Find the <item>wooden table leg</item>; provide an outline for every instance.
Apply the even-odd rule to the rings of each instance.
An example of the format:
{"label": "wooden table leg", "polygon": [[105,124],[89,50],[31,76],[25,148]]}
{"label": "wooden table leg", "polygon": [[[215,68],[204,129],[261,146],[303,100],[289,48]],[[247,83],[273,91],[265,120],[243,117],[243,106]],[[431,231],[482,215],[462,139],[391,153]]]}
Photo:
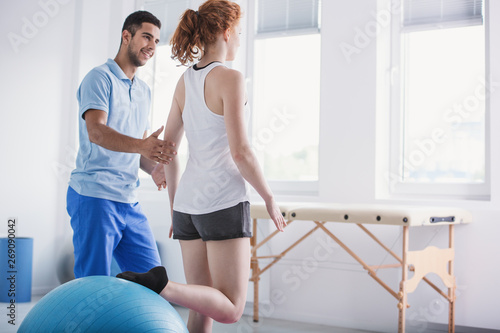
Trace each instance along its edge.
{"label": "wooden table leg", "polygon": [[[251,262],[251,266],[253,281],[254,288],[253,313],[253,321],[258,323],[259,319],[259,290],[260,270],[258,261],[257,256],[257,251],[252,251]],[[251,247],[254,248],[257,244],[257,219],[253,219],[253,229],[251,241]]]}
{"label": "wooden table leg", "polygon": [[[454,315],[455,315],[456,281],[454,275],[453,269],[454,261],[454,257],[449,263],[448,269],[449,273],[453,278],[454,282],[452,288],[448,288],[449,304],[449,318],[448,333],[455,333],[455,320]],[[450,224],[449,227],[449,248],[454,249],[454,225]]]}
{"label": "wooden table leg", "polygon": [[[254,286],[254,294],[253,315],[253,321],[258,323],[259,319],[259,283],[260,277],[256,275],[253,282]],[[254,265],[252,270],[254,275],[259,273],[259,271],[258,262],[256,262],[251,265]]]}
{"label": "wooden table leg", "polygon": [[402,279],[400,283],[400,289],[399,293],[400,301],[398,304],[399,313],[398,328],[398,333],[405,333],[405,319],[407,304],[407,295],[405,287],[406,282],[408,278],[408,267],[407,256],[409,248],[409,226],[403,226],[403,231],[402,268]]}

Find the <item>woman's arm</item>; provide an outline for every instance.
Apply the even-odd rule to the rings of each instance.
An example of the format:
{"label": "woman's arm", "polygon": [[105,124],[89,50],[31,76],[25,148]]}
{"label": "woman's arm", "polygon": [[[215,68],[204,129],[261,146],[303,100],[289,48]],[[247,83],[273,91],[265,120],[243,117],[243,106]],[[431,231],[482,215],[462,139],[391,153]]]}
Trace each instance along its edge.
{"label": "woman's arm", "polygon": [[244,110],[245,100],[245,88],[244,77],[237,71],[228,69],[222,73],[223,79],[219,81],[221,85],[220,90],[223,106],[224,116],[230,149],[233,159],[244,179],[255,189],[265,202],[269,215],[273,220],[278,230],[283,231],[283,228],[286,224],[279,208],[274,199],[272,192],[265,179],[256,157],[251,148],[247,135]]}
{"label": "woman's arm", "polygon": [[[176,142],[178,148],[184,132],[184,128],[182,118],[182,111],[184,107],[185,93],[184,79],[183,75],[178,82],[174,95],[171,108],[165,128],[164,136],[164,140],[168,142]],[[165,177],[169,196],[171,211],[172,214],[174,199],[180,176],[178,158],[174,158],[169,164],[164,166]],[[172,229],[171,227],[169,237],[172,235]]]}

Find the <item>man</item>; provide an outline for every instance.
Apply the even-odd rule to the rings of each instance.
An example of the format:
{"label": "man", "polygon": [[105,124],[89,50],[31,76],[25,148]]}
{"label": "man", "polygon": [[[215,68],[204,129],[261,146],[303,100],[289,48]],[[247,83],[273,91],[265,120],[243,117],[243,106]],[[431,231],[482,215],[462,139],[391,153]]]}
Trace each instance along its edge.
{"label": "man", "polygon": [[147,137],[148,117],[151,101],[151,93],[149,87],[135,76],[138,67],[145,65],[154,54],[156,45],[159,41],[161,23],[154,15],[145,11],[136,11],[125,20],[119,52],[114,60],[110,59],[104,64],[91,70],[82,81],[77,94],[79,105],[79,132],[80,144],[76,162],[76,168],[71,175],[67,196],[67,207],[74,233],[73,239],[75,258],[75,277],[94,275],[110,275],[110,268],[113,255],[122,270],[146,271],[160,264],[159,254],[150,226],[138,203],[136,190],[139,185],[138,172],[139,167],[153,176],[155,183],[165,186],[163,164],[168,164],[175,154],[174,143],[168,144],[158,138],[164,127]]}

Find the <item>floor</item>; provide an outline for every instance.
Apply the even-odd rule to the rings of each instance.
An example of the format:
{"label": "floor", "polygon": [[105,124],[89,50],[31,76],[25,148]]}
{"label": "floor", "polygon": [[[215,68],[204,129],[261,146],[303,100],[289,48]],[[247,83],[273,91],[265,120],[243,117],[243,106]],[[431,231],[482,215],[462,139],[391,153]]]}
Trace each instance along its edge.
{"label": "floor", "polygon": [[[243,316],[238,323],[232,324],[221,324],[214,321],[213,330],[214,333],[242,333],[240,332],[252,333],[305,333],[303,332],[312,333],[328,332],[331,333],[373,333],[369,331],[341,328],[336,327],[304,323],[281,320],[269,318],[263,318],[259,323],[254,323],[252,317],[248,316]],[[187,321],[189,311],[185,308],[175,307],[183,319]]]}

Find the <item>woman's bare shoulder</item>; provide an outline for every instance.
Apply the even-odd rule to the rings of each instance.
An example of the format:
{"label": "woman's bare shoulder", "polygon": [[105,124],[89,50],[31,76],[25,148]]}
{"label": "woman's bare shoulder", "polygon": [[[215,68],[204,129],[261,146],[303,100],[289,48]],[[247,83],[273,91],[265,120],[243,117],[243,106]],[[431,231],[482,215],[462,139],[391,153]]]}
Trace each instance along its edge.
{"label": "woman's bare shoulder", "polygon": [[226,85],[233,85],[236,83],[243,82],[244,78],[243,74],[237,70],[232,69],[224,66],[216,66],[209,74],[213,80],[219,84]]}
{"label": "woman's bare shoulder", "polygon": [[174,100],[173,102],[177,103],[181,111],[184,109],[185,93],[185,87],[184,74],[182,74],[177,83],[174,94],[173,98]]}

